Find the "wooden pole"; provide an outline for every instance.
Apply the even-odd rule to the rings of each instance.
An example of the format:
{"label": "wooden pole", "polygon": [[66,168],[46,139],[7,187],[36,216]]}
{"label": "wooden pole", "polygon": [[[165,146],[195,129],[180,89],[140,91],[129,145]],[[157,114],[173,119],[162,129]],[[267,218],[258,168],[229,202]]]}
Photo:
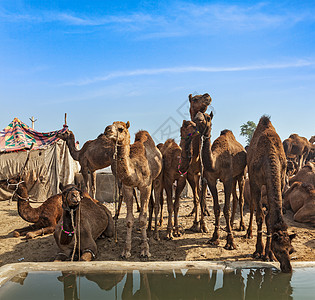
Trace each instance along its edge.
{"label": "wooden pole", "polygon": [[35,121],[34,116],[30,117],[32,118],[28,118],[31,120],[32,124],[32,128],[33,130],[35,126],[34,125],[37,120],[37,118]]}
{"label": "wooden pole", "polygon": [[67,126],[67,113],[65,113],[65,121],[64,126]]}

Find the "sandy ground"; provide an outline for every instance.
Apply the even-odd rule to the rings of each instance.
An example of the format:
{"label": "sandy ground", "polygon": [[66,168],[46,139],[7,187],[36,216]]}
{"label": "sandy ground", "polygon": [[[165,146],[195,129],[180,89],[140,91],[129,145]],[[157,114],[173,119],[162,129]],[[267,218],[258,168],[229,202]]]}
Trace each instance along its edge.
{"label": "sandy ground", "polygon": [[[224,250],[226,236],[225,232],[221,230],[220,244],[217,246],[212,246],[206,243],[211,237],[214,227],[214,217],[212,211],[212,200],[210,196],[207,200],[208,205],[211,209],[211,216],[206,216],[206,222],[210,233],[194,233],[189,230],[193,223],[193,217],[187,217],[193,206],[192,199],[181,199],[180,206],[180,223],[183,229],[183,233],[181,237],[177,237],[172,240],[165,240],[166,232],[167,216],[166,203],[164,206],[164,222],[160,230],[160,241],[157,241],[150,237],[149,241],[151,256],[150,261],[158,261],[221,260],[228,261],[253,260],[251,254],[255,251],[256,233],[256,225],[254,220],[253,235],[253,239],[249,240],[243,238],[244,232],[234,230],[234,239],[237,249],[233,250]],[[27,240],[23,237],[15,238],[11,235],[14,229],[23,227],[29,225],[18,215],[16,201],[10,206],[8,201],[0,201],[0,266],[10,263],[15,263],[20,261],[29,262],[39,262],[52,261],[58,252],[58,248],[52,234],[36,238],[31,240]],[[285,219],[289,227],[289,233],[296,233],[297,237],[293,240],[293,245],[296,251],[291,256],[292,261],[315,261],[315,228],[307,224],[298,223],[293,221],[293,213],[289,210],[285,215]],[[121,214],[117,224],[118,226],[118,241],[116,244],[113,238],[109,239],[100,239],[97,241],[98,249],[98,254],[96,260],[102,261],[111,260],[120,260],[119,256],[123,248],[126,231],[125,225],[126,207],[123,203]],[[139,214],[135,212],[136,221],[134,225],[131,256],[127,261],[140,261],[140,232],[138,229],[138,222],[137,215]],[[223,197],[223,192],[220,193],[221,211],[221,228],[225,228],[225,221],[222,213]],[[245,223],[248,224],[249,216],[249,211],[245,207]],[[114,213],[114,204],[107,204],[107,207]],[[237,213],[235,224],[238,224],[239,216]],[[30,204],[35,207],[40,204]]]}

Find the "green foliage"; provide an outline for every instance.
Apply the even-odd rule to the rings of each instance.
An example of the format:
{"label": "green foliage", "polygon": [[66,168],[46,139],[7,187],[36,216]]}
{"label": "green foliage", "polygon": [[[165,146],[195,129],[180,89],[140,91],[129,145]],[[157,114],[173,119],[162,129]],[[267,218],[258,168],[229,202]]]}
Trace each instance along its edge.
{"label": "green foliage", "polygon": [[241,136],[245,136],[246,138],[247,145],[249,145],[252,138],[252,137],[257,125],[252,121],[247,121],[247,123],[245,123],[240,126],[241,130],[240,134]]}

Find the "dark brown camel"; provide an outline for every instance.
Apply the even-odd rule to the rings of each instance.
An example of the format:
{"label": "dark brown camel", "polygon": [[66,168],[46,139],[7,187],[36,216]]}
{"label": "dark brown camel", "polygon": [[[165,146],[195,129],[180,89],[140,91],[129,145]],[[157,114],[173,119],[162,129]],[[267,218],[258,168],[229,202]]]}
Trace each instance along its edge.
{"label": "dark brown camel", "polygon": [[63,212],[61,220],[57,225],[54,235],[55,240],[61,252],[57,254],[55,261],[62,261],[68,259],[72,253],[73,257],[74,255],[73,251],[77,252],[78,255],[82,261],[90,261],[96,257],[97,251],[96,239],[102,235],[108,237],[112,237],[114,232],[114,223],[110,211],[102,204],[96,200],[91,198],[86,192],[83,192],[74,185],[70,184],[62,188],[62,202]]}
{"label": "dark brown camel", "polygon": [[[199,134],[195,123],[191,121],[184,121],[180,130],[181,135],[181,139],[180,146],[182,150],[180,160],[178,167],[179,172],[184,175],[188,174],[187,175],[187,179],[192,188],[194,201],[194,208],[190,215],[195,214],[194,222],[190,230],[197,232],[209,232],[204,221],[204,216],[206,208],[205,203],[201,202],[200,199],[205,198],[206,186],[202,191],[199,187],[200,178],[201,174],[201,165],[200,152],[201,142]],[[199,211],[199,206],[200,208],[200,214]]]}
{"label": "dark brown camel", "polygon": [[283,146],[285,154],[287,158],[296,158],[298,163],[298,170],[300,170],[305,163],[305,161],[311,149],[311,143],[304,137],[302,137],[296,134],[291,134],[287,140],[286,138],[283,142]]}
{"label": "dark brown camel", "polygon": [[[91,175],[91,195],[93,199],[95,199],[96,191],[96,170],[102,169],[111,166],[111,159],[113,155],[114,147],[113,143],[108,139],[106,138],[104,134],[100,134],[96,139],[87,141],[80,150],[77,149],[75,143],[75,138],[73,132],[68,130],[63,133],[58,133],[57,137],[65,141],[69,149],[71,155],[74,160],[78,161],[81,167],[81,172],[83,177],[84,185],[86,185],[82,188],[88,190],[88,173],[92,174]],[[120,192],[118,211],[115,216],[115,218],[118,218],[121,205],[123,198]],[[136,193],[134,190],[134,195],[136,202],[137,206],[137,210],[139,213],[140,209],[138,202]],[[118,183],[120,187],[121,187],[121,183]]]}
{"label": "dark brown camel", "polygon": [[[123,195],[127,205],[127,215],[126,220],[127,230],[125,246],[123,251],[120,257],[127,258],[131,256],[131,251],[132,229],[134,221],[133,210],[133,190],[136,186],[140,192],[140,200],[141,206],[139,220],[142,237],[141,251],[140,256],[145,258],[150,257],[149,246],[147,238],[147,214],[149,199],[151,194],[152,184],[156,201],[160,201],[159,199],[160,193],[159,189],[161,188],[160,175],[162,168],[162,154],[155,145],[154,141],[147,131],[139,131],[135,136],[135,142],[130,145],[130,135],[128,129],[130,125],[129,122],[115,122],[111,125],[106,127],[105,132],[106,137],[112,140],[117,147],[117,154],[112,159],[112,168],[113,172],[122,182]],[[159,213],[155,210],[156,218]]]}
{"label": "dark brown camel", "polygon": [[289,180],[290,187],[294,182],[300,182],[310,184],[314,186],[315,186],[315,167],[314,163],[309,162],[298,171],[295,176],[291,177]]}
{"label": "dark brown camel", "polygon": [[[286,157],[281,140],[270,121],[269,117],[263,116],[260,120],[254,133],[248,151],[247,156],[248,170],[250,183],[251,197],[256,203],[257,238],[256,249],[253,255],[256,259],[262,257],[268,260],[274,258],[273,253],[280,263],[281,270],[284,272],[291,272],[292,268],[290,262],[290,254],[294,250],[291,244],[291,240],[296,235],[289,235],[287,231],[287,226],[283,218],[282,209],[282,190],[285,184],[286,164]],[[264,217],[261,196],[261,189],[264,184],[266,186],[268,203],[268,211],[266,216],[267,234],[267,240],[264,254],[262,238],[262,228]]]}
{"label": "dark brown camel", "polygon": [[210,141],[211,135],[211,121],[212,117],[204,113],[198,112],[194,119],[197,128],[203,140],[202,155],[202,160],[204,168],[204,176],[206,179],[212,195],[214,203],[215,225],[215,229],[212,237],[209,243],[216,245],[219,245],[219,230],[220,206],[218,200],[218,194],[216,184],[218,179],[222,181],[224,186],[225,201],[224,208],[224,215],[226,222],[227,238],[227,242],[224,248],[230,250],[235,249],[236,247],[233,240],[233,235],[231,230],[230,207],[230,198],[232,191],[236,196],[236,182],[238,182],[240,195],[239,200],[241,214],[240,229],[244,231],[243,208],[244,201],[243,196],[243,189],[245,177],[246,157],[246,152],[243,146],[237,142],[233,134],[230,130],[226,130],[222,131],[220,136],[216,139],[212,145]]}
{"label": "dark brown camel", "polygon": [[30,205],[29,201],[29,197],[26,185],[24,181],[20,179],[20,176],[15,176],[17,177],[7,180],[1,180],[0,183],[1,187],[6,187],[10,190],[14,192],[17,199],[17,204],[18,212],[21,218],[27,222],[34,224],[18,229],[13,230],[13,237],[18,237],[25,234],[27,239],[33,238],[37,236],[53,233],[55,229],[56,225],[61,217],[62,213],[62,201],[61,194],[54,195],[46,200],[40,207],[34,208]]}

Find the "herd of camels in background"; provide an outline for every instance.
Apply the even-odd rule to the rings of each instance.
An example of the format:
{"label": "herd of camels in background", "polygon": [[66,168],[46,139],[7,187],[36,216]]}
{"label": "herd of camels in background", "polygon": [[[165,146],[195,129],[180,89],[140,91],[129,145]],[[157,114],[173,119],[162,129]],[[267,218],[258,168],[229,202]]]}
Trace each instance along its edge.
{"label": "herd of camels in background", "polygon": [[[55,260],[66,260],[77,252],[79,259],[88,261],[94,259],[97,253],[96,239],[102,235],[114,236],[114,223],[111,214],[104,205],[95,200],[96,186],[96,170],[110,166],[119,186],[119,203],[124,199],[127,207],[126,226],[127,230],[124,249],[121,255],[125,259],[131,256],[132,227],[134,222],[133,207],[133,199],[137,199],[136,189],[140,192],[139,223],[141,234],[141,257],[146,258],[150,257],[147,231],[152,229],[153,212],[155,219],[153,235],[155,239],[159,239],[159,227],[163,221],[162,209],[164,190],[167,198],[168,222],[166,235],[168,240],[181,234],[178,222],[180,195],[188,181],[193,193],[194,208],[190,214],[195,216],[191,229],[196,232],[209,232],[203,217],[209,212],[206,202],[207,186],[212,194],[215,220],[214,231],[208,243],[218,245],[220,230],[220,207],[217,188],[218,179],[224,185],[224,204],[223,211],[227,232],[225,249],[232,250],[236,248],[233,239],[233,229],[236,210],[239,203],[240,215],[238,230],[246,230],[243,215],[244,198],[250,209],[250,220],[245,237],[251,239],[253,215],[256,210],[257,234],[256,248],[253,257],[269,260],[278,259],[282,272],[291,272],[290,255],[293,251],[291,241],[295,235],[289,235],[283,216],[283,210],[291,208],[294,212],[294,221],[315,223],[315,168],[312,162],[315,155],[315,135],[309,140],[294,134],[282,142],[268,116],[262,116],[256,128],[249,146],[245,149],[235,138],[231,130],[223,130],[218,138],[211,143],[211,130],[213,115],[205,113],[212,100],[208,93],[203,95],[189,96],[191,120],[184,120],[180,132],[181,140],[179,146],[173,139],[168,139],[165,143],[156,145],[148,132],[143,130],[136,133],[134,143],[130,143],[129,123],[118,121],[106,127],[104,132],[94,140],[87,141],[80,150],[76,148],[74,134],[69,130],[56,136],[65,141],[74,160],[80,163],[84,183],[81,189],[73,184],[61,187],[62,193],[51,197],[36,209],[29,205],[27,187],[22,180],[23,172],[7,181],[1,181],[0,185],[16,191],[19,215],[25,220],[34,224],[25,228],[15,230],[14,236],[26,234],[28,238],[54,232],[55,240],[61,251]],[[265,248],[262,239],[262,228],[264,220],[267,228],[267,236]],[[172,195],[175,181],[175,201]],[[89,173],[91,177],[91,187],[89,188]],[[232,214],[230,199],[232,194]],[[119,212],[114,216],[117,220]]]}

